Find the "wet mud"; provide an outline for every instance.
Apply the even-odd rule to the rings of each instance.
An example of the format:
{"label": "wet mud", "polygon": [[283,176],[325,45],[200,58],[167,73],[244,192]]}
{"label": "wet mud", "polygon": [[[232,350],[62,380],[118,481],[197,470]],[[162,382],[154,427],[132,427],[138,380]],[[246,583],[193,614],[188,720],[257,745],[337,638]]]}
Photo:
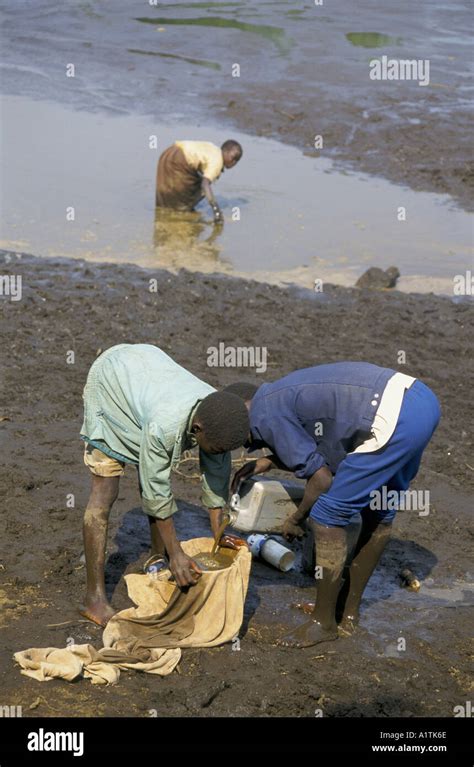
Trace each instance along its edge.
{"label": "wet mud", "polygon": [[[3,701],[23,707],[23,716],[165,716],[315,716],[453,716],[453,708],[471,698],[468,637],[472,632],[472,534],[470,526],[473,488],[472,431],[469,424],[472,394],[472,305],[439,297],[327,287],[322,295],[220,276],[145,270],[138,267],[9,255],[2,255],[2,274],[22,275],[22,300],[0,300],[2,347],[10,352],[1,358],[2,406],[0,417],[2,460],[0,491],[2,495],[0,589],[1,621],[0,682]],[[359,631],[327,645],[293,651],[275,645],[276,638],[306,618],[294,605],[314,598],[313,580],[302,571],[300,545],[295,571],[284,574],[259,561],[253,564],[244,622],[237,640],[220,648],[184,651],[180,672],[164,678],[124,672],[118,686],[97,689],[87,682],[42,684],[22,677],[11,659],[15,650],[89,642],[100,647],[101,629],[77,615],[85,583],[81,530],[90,482],[78,436],[82,415],[81,393],[88,369],[99,350],[122,341],[156,343],[193,372],[218,387],[239,379],[258,381],[263,378],[250,369],[208,368],[206,351],[211,343],[267,346],[269,380],[298,367],[349,358],[396,367],[398,349],[407,350],[407,364],[399,369],[421,378],[434,389],[442,402],[443,420],[426,454],[414,488],[431,490],[428,516],[410,510],[397,514],[393,535],[366,592]],[[135,470],[127,469],[111,518],[106,572],[107,590],[116,609],[130,606],[122,575],[139,571],[149,552],[149,525],[139,506]],[[190,460],[183,463],[172,481],[179,508],[176,521],[181,539],[210,534],[207,516],[200,506],[196,463]],[[408,568],[422,584],[418,593],[403,587],[399,573]],[[158,292],[149,291],[150,278],[157,279]]]}

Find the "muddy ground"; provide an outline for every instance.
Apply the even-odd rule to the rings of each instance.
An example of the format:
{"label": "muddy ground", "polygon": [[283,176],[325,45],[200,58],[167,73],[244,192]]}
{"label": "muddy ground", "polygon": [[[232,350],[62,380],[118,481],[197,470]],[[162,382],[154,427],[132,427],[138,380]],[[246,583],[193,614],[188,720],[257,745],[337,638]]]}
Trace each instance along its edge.
{"label": "muddy ground", "polygon": [[[470,533],[470,499],[474,485],[472,453],[472,306],[437,297],[326,287],[323,295],[215,276],[147,271],[133,266],[102,265],[2,254],[2,274],[23,275],[23,300],[2,299],[2,403],[1,541],[1,705],[22,706],[23,716],[149,716],[152,709],[160,716],[312,716],[319,711],[325,716],[453,716],[453,706],[462,705],[472,696],[468,671]],[[295,368],[332,360],[362,359],[397,368],[397,351],[406,350],[407,364],[399,368],[422,378],[440,397],[444,418],[427,452],[415,488],[431,490],[431,509],[425,518],[412,511],[397,514],[393,537],[367,591],[359,632],[323,647],[287,651],[272,644],[276,636],[303,617],[289,605],[312,594],[312,579],[300,571],[284,575],[262,564],[254,563],[238,650],[229,645],[214,649],[185,651],[178,672],[164,679],[132,672],[122,674],[118,687],[93,687],[89,681],[39,683],[21,676],[11,657],[15,651],[34,646],[64,646],[68,639],[100,645],[101,629],[81,620],[77,612],[85,580],[80,526],[90,484],[78,436],[82,415],[81,389],[97,351],[122,341],[156,343],[193,372],[217,387],[237,379],[262,379],[251,371],[207,368],[207,348],[221,341],[238,346],[261,345],[268,347],[268,380]],[[138,570],[149,548],[147,520],[139,509],[135,472],[128,470],[112,517],[107,566],[108,590],[117,609],[129,605],[122,575]],[[176,519],[181,538],[207,533],[206,514],[200,507],[197,480],[176,474],[173,482],[180,509]],[[418,594],[401,589],[398,575],[407,564],[424,583]],[[149,277],[158,279],[158,293],[149,292]],[[183,474],[193,474],[193,462],[183,465]],[[68,351],[75,351],[75,364],[66,364]],[[76,507],[67,507],[67,496],[73,493]]]}
{"label": "muddy ground", "polygon": [[[293,92],[292,82],[273,85],[247,84],[229,100],[227,91],[220,93],[213,103],[228,123],[255,135],[270,137],[298,146],[308,155],[330,157],[338,168],[357,170],[383,177],[418,191],[431,191],[451,195],[464,210],[473,210],[474,170],[474,158],[469,126],[471,118],[469,114],[457,113],[455,121],[450,114],[426,114],[420,125],[410,123],[410,110],[398,121],[394,121],[394,114],[402,111],[398,95],[381,99],[384,109],[368,115],[363,93],[356,98],[338,103],[336,120],[331,95],[319,92],[316,98],[303,101]],[[314,145],[315,135],[323,135],[324,151],[315,151]],[[435,91],[426,99],[435,111],[440,95]]]}

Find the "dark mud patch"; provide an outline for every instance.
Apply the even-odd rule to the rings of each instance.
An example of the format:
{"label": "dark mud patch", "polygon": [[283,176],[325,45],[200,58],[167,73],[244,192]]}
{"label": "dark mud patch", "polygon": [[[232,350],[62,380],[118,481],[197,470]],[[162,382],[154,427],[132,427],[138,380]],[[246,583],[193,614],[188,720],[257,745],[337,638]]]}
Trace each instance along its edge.
{"label": "dark mud patch", "polygon": [[[400,106],[398,94],[387,94],[377,102],[377,106],[370,105],[361,91],[359,97],[338,104],[335,120],[333,94],[312,84],[313,98],[302,100],[294,91],[290,79],[285,83],[260,85],[246,83],[244,90],[235,85],[230,100],[226,91],[217,94],[212,104],[226,122],[254,135],[270,137],[297,146],[312,156],[323,156],[332,159],[338,168],[345,168],[384,177],[395,183],[406,185],[415,190],[450,194],[464,210],[473,210],[474,182],[474,162],[469,127],[472,116],[460,112],[454,121],[452,115],[439,113],[437,109],[441,100],[435,88],[426,99],[430,104],[430,111],[420,119],[416,109],[407,109],[401,120],[395,120],[393,115],[404,111]],[[324,138],[324,152],[315,151],[314,144],[316,134]]]}

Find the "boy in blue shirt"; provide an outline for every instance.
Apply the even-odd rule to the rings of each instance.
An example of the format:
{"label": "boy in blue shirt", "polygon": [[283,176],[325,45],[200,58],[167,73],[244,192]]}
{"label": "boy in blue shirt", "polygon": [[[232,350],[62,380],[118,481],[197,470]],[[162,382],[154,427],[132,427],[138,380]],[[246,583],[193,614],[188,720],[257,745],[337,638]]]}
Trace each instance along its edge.
{"label": "boy in blue shirt", "polygon": [[[338,638],[336,615],[341,614],[341,626],[350,631],[357,624],[362,594],[390,536],[395,509],[379,508],[373,502],[374,492],[384,488],[403,493],[417,473],[423,452],[439,422],[440,410],[436,396],[425,384],[407,375],[364,362],[337,362],[296,371],[275,382],[261,385],[258,389],[248,384],[235,384],[223,390],[242,396],[249,410],[251,440],[246,446],[251,450],[267,446],[274,454],[246,465],[236,473],[232,485],[235,490],[239,481],[249,475],[265,472],[274,467],[294,472],[296,476],[307,480],[304,496],[296,512],[285,521],[282,532],[289,539],[305,535],[301,524],[308,516],[315,543],[317,588],[317,598],[311,619],[283,637],[279,643],[291,647],[305,647]],[[342,575],[348,552],[347,525],[360,512],[362,519],[362,526],[344,589]]]}
{"label": "boy in blue shirt", "polygon": [[84,420],[80,434],[85,443],[84,460],[92,474],[92,487],[84,518],[83,530],[87,577],[87,590],[82,615],[103,626],[115,612],[106,598],[104,575],[105,553],[109,514],[119,491],[119,482],[127,464],[137,466],[143,510],[149,517],[154,561],[163,560],[168,555],[170,569],[179,587],[193,586],[202,573],[193,560],[184,553],[177,539],[172,517],[177,510],[170,483],[171,472],[185,450],[198,446],[202,481],[202,502],[209,512],[212,531],[216,534],[221,524],[222,510],[227,501],[231,467],[230,451],[239,447],[247,440],[249,432],[248,412],[241,398],[233,394],[219,392],[184,369],[157,347],[146,344],[122,344],[109,349],[99,356],[90,369],[84,391]]}

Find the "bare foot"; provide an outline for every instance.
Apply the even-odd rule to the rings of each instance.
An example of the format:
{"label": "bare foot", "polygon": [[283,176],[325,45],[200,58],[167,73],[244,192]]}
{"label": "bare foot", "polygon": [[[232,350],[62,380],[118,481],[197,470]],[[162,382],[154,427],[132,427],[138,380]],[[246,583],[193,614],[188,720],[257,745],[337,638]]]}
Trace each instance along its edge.
{"label": "bare foot", "polygon": [[107,602],[92,602],[90,603],[86,602],[84,606],[79,611],[81,615],[99,626],[105,627],[112,616],[116,614],[117,611],[112,608]]}
{"label": "bare foot", "polygon": [[335,625],[333,629],[324,629],[318,621],[312,619],[289,631],[277,640],[277,644],[284,647],[303,648],[312,646],[322,642],[332,641],[338,638],[337,626]]}

